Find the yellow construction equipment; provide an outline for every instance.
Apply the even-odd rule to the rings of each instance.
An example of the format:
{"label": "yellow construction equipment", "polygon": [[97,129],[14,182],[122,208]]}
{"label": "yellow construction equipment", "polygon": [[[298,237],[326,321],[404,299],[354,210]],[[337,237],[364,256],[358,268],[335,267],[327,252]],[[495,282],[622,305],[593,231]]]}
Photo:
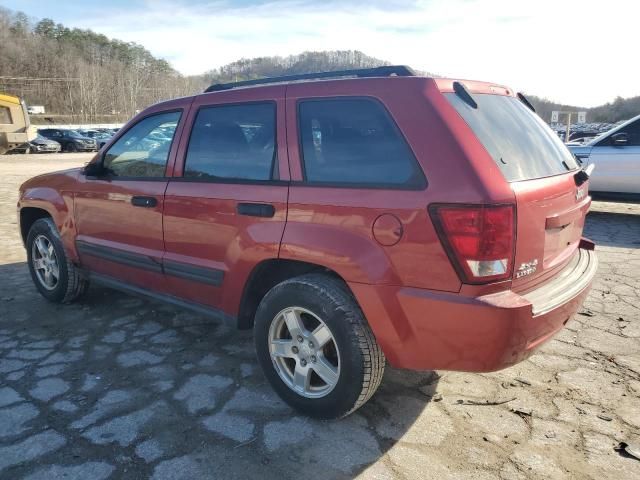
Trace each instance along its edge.
{"label": "yellow construction equipment", "polygon": [[0,155],[10,150],[28,142],[35,138],[36,134],[34,130],[30,128],[30,121],[25,102],[18,97],[0,92]]}

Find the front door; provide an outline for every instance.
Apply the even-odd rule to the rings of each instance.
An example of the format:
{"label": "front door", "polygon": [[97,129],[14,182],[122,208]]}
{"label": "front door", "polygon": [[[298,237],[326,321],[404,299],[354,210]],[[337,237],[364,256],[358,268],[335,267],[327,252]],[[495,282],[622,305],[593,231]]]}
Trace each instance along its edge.
{"label": "front door", "polygon": [[75,198],[75,213],[78,232],[76,244],[82,264],[92,272],[102,274],[117,280],[158,291],[165,291],[165,285],[161,264],[164,247],[162,225],[162,217],[167,179],[165,175],[168,162],[175,149],[173,139],[178,133],[182,113],[180,109],[148,115],[127,129],[102,157],[103,173],[97,177],[83,177]]}
{"label": "front door", "polygon": [[284,86],[278,86],[251,91],[226,92],[223,101],[215,93],[196,97],[192,106],[187,124],[191,126],[191,135],[183,135],[173,176],[169,182],[165,197],[164,221],[165,253],[163,264],[167,282],[173,295],[210,307],[215,307],[235,317],[245,282],[254,266],[263,260],[278,257],[280,242],[286,221],[288,182],[288,168],[284,127]]}
{"label": "front door", "polygon": [[[596,192],[603,192],[640,194],[640,119],[617,132],[613,135],[609,135],[594,146],[589,157],[589,163],[595,163],[595,169],[589,183],[589,190]],[[619,134],[625,135],[626,143],[616,145],[612,139]]]}

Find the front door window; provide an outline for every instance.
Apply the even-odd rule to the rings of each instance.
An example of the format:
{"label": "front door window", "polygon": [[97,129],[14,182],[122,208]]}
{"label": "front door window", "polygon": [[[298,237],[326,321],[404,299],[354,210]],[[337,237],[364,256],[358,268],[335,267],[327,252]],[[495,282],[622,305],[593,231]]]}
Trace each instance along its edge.
{"label": "front door window", "polygon": [[142,120],[130,129],[106,152],[103,165],[109,175],[117,177],[139,178],[164,177],[168,156],[181,112],[168,112],[150,116]]}

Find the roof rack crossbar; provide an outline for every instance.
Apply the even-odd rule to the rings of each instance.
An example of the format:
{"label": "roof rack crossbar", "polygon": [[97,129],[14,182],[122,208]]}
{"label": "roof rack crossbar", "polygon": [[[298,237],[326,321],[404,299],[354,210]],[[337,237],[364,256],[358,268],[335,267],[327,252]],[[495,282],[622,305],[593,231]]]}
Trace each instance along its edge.
{"label": "roof rack crossbar", "polygon": [[374,77],[399,76],[415,76],[415,72],[410,67],[402,65],[396,66],[385,66],[363,69],[357,69],[334,71],[312,73],[282,76],[278,77],[264,78],[236,82],[213,84],[206,89],[204,93],[227,90],[240,87],[289,82],[293,81],[329,78],[352,77]]}

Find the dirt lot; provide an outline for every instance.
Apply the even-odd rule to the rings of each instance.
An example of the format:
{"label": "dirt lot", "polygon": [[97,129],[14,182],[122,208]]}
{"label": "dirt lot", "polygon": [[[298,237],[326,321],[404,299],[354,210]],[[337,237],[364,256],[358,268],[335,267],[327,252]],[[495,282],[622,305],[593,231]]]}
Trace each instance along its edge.
{"label": "dirt lot", "polygon": [[[0,157],[0,422],[0,478],[62,478],[85,479],[124,478],[187,479],[212,478],[377,478],[441,478],[490,479],[549,478],[640,479],[640,461],[613,451],[618,442],[640,443],[640,205],[595,203],[587,222],[586,235],[597,241],[601,268],[584,310],[561,333],[530,360],[502,372],[482,375],[445,372],[412,373],[388,369],[381,389],[369,404],[344,421],[318,422],[295,415],[268,388],[254,358],[250,332],[236,332],[193,314],[95,287],[81,303],[63,307],[46,303],[32,286],[16,224],[15,209],[18,184],[37,173],[80,165],[90,157],[80,154]],[[499,405],[472,405],[487,401],[499,403],[514,399]]]}

